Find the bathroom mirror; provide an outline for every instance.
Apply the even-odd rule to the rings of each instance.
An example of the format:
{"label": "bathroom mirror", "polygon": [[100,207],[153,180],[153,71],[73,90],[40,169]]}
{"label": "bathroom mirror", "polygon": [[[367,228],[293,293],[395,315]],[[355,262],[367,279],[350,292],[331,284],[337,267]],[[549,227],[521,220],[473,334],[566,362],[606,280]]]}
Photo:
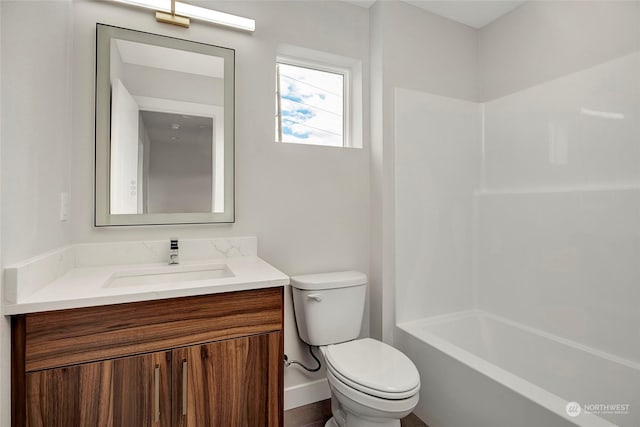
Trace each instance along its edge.
{"label": "bathroom mirror", "polygon": [[234,50],[191,41],[97,24],[96,93],[95,226],[205,223],[234,222]]}

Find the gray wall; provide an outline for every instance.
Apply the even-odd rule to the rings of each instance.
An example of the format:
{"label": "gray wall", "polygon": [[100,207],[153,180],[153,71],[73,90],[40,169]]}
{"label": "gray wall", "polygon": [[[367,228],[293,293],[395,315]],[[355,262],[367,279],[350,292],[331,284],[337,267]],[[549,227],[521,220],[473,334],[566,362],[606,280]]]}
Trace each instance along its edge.
{"label": "gray wall", "polygon": [[150,150],[144,155],[149,157],[149,162],[147,186],[147,213],[188,212],[210,212],[212,208],[212,144],[181,144],[151,141]]}

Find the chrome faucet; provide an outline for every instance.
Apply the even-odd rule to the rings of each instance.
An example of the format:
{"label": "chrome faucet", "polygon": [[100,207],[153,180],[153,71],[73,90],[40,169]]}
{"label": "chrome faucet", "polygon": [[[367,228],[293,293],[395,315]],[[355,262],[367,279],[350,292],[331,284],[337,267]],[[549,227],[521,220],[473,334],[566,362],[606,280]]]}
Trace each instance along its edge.
{"label": "chrome faucet", "polygon": [[170,265],[174,265],[179,264],[178,239],[171,239],[170,242],[169,264]]}

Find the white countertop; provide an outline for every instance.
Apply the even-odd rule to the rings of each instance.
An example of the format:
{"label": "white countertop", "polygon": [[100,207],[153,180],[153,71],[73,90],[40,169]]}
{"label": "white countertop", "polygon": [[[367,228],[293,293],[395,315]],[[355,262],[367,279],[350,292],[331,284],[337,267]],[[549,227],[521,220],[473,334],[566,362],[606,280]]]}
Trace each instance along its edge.
{"label": "white countertop", "polygon": [[284,286],[289,284],[289,277],[256,256],[244,256],[204,261],[182,261],[181,266],[220,264],[226,264],[234,276],[206,280],[190,281],[121,287],[104,287],[114,273],[139,269],[172,268],[165,263],[114,265],[72,268],[62,275],[29,295],[14,302],[4,302],[4,314],[9,315],[103,305],[210,294]]}

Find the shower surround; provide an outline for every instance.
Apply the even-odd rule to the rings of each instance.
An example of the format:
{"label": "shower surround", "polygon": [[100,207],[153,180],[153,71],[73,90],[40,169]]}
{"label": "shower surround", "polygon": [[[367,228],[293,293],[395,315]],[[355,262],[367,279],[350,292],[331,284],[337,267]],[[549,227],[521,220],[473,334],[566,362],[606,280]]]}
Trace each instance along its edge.
{"label": "shower surround", "polygon": [[[508,427],[531,426],[640,426],[640,222],[640,52],[636,52],[490,101],[477,103],[403,89],[395,90],[396,300],[396,344],[418,364],[424,386],[417,414],[433,427],[466,426]],[[573,402],[580,404],[578,415]]]}

